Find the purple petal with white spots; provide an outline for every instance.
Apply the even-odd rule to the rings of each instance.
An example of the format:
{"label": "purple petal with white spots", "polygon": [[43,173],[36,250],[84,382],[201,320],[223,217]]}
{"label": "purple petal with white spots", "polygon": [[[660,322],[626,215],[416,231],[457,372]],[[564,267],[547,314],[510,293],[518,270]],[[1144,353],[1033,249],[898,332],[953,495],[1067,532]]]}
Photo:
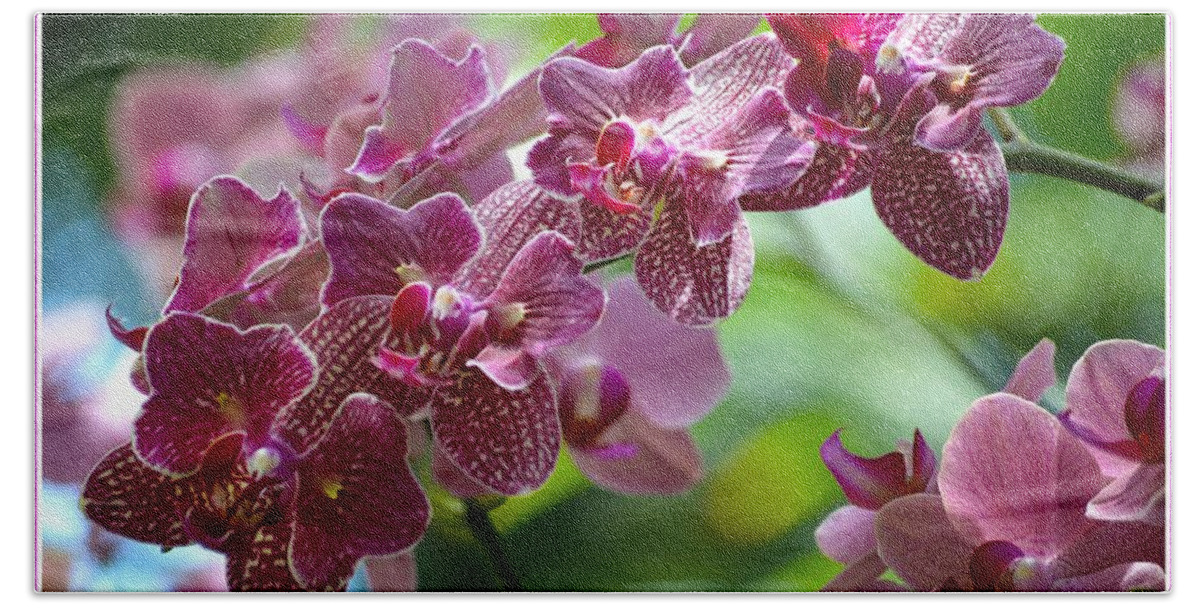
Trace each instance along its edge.
{"label": "purple petal with white spots", "polygon": [[482,229],[475,221],[462,199],[453,194],[442,194],[423,201],[408,210],[402,210],[363,195],[346,193],[330,203],[321,215],[322,239],[329,253],[332,272],[322,294],[322,301],[329,306],[347,298],[363,295],[394,295],[406,284],[415,281],[426,281],[439,285],[447,283],[477,252],[482,238]]}
{"label": "purple petal with white spots", "polygon": [[667,203],[658,221],[637,253],[634,266],[637,281],[652,302],[677,322],[695,326],[708,325],[733,313],[741,304],[749,287],[754,263],[754,251],[747,223],[743,217],[729,236],[710,245],[700,246],[692,238],[682,205]]}
{"label": "purple petal with white spots", "polygon": [[262,265],[294,249],[300,244],[303,227],[299,201],[282,188],[273,199],[262,199],[248,186],[234,177],[217,177],[200,187],[193,196],[188,214],[183,266],[180,272],[179,282],[163,312],[180,311],[196,312],[223,296],[248,287],[251,276]]}
{"label": "purple petal with white spots", "polygon": [[426,406],[424,396],[380,369],[373,361],[382,347],[394,350],[403,347],[390,332],[388,314],[393,298],[381,296],[361,296],[341,301],[322,314],[299,334],[299,338],[314,354],[318,363],[316,384],[305,395],[281,412],[274,422],[271,432],[286,441],[298,454],[308,450],[325,432],[342,402],[352,393],[361,392],[376,395],[391,405],[402,416],[408,417]]}
{"label": "purple petal with white spots", "polygon": [[[791,135],[784,134],[767,153],[767,158],[777,157],[789,158],[796,154],[807,156],[811,151],[811,161],[807,162],[805,171],[795,174],[795,179],[782,188],[767,190],[756,188],[739,199],[740,206],[747,211],[783,211],[810,207],[828,201],[847,197],[860,191],[870,185],[875,166],[875,155],[870,152],[860,151],[848,147],[821,143],[813,150],[810,145]],[[751,186],[756,185],[756,180],[752,179]]]}
{"label": "purple petal with white spots", "polygon": [[[604,308],[605,298],[603,291],[581,276],[582,264],[573,254],[574,245],[557,232],[542,232],[519,251],[502,276],[497,287],[482,304],[489,310],[489,323],[499,317],[499,331],[488,331],[495,341],[510,345],[517,345],[534,356],[540,356],[548,349],[568,343],[590,330],[599,320]],[[512,319],[504,318],[507,311],[511,311]]]}
{"label": "purple petal with white spots", "polygon": [[309,589],[344,588],[360,558],[370,555],[388,555],[408,550],[421,538],[430,520],[430,506],[407,463],[406,430],[394,410],[371,395],[353,393],[341,406],[328,431],[301,460],[295,507],[295,526],[288,553],[295,572]]}
{"label": "purple petal with white spots", "polygon": [[1054,365],[1055,345],[1050,339],[1042,339],[1034,348],[1021,359],[1005,387],[1004,392],[1018,396],[1030,402],[1037,403],[1046,389],[1058,382]]}
{"label": "purple petal with white spots", "polygon": [[517,495],[529,492],[544,484],[557,460],[561,434],[553,390],[544,374],[539,374],[526,389],[510,392],[497,385],[481,373],[468,370],[459,376],[455,384],[435,390],[432,400],[432,425],[436,447],[471,478],[492,490],[505,495]]}
{"label": "purple petal with white spots", "polygon": [[988,270],[998,254],[1007,222],[1009,198],[1007,173],[1003,154],[987,132],[981,132],[971,144],[958,151],[940,153],[900,141],[891,143],[879,152],[880,161],[872,180],[872,198],[879,217],[901,243],[923,261],[938,270],[962,280],[977,280]]}
{"label": "purple petal with white spots", "polygon": [[288,553],[289,542],[292,536],[292,520],[285,519],[249,532],[247,537],[237,537],[227,551],[226,578],[230,591],[240,592],[251,591],[303,591],[307,589],[293,575]]}
{"label": "purple petal with white spots", "polygon": [[87,517],[107,530],[138,541],[169,547],[188,545],[192,542],[183,528],[183,513],[192,501],[190,483],[187,479],[177,480],[150,467],[137,457],[131,444],[126,444],[113,450],[98,463],[85,482],[80,501],[81,509]]}
{"label": "purple petal with white spots", "polygon": [[876,514],[874,510],[865,509],[852,505],[846,505],[830,513],[815,530],[814,535],[818,547],[825,556],[844,564],[852,564],[875,552],[877,548],[874,524]]}
{"label": "purple petal with white spots", "polygon": [[260,326],[244,332],[233,326],[188,313],[173,313],[151,330],[146,339],[146,367],[152,392],[135,424],[134,450],[152,466],[171,473],[188,473],[196,470],[204,453],[216,439],[231,432],[246,434],[244,448],[249,454],[266,443],[268,429],[277,413],[313,386],[317,363],[312,354],[299,342],[291,329],[284,326]]}
{"label": "purple petal with white spots", "polygon": [[476,482],[465,473],[439,449],[434,449],[432,458],[431,469],[435,481],[451,494],[460,498],[472,498],[492,493],[490,489]]}
{"label": "purple petal with white spots", "polygon": [[530,181],[512,182],[498,189],[472,209],[487,238],[479,254],[472,262],[461,269],[454,281],[455,285],[470,293],[482,298],[494,290],[505,270],[516,255],[534,236],[545,231],[557,231],[573,241],[578,238],[580,228],[579,205],[560,199]]}
{"label": "purple petal with white spots", "polygon": [[1012,395],[997,393],[976,401],[954,429],[944,448],[938,484],[949,517],[968,541],[975,544],[993,540],[1009,541],[1035,557],[1051,557],[1061,552],[1088,530],[1091,524],[1084,515],[1087,504],[1107,482],[1087,449],[1050,414],[1031,403]]}
{"label": "purple petal with white spots", "polygon": [[[703,477],[702,456],[687,431],[682,429],[662,429],[635,410],[628,410],[597,439],[597,446],[571,446],[572,457],[581,472],[598,484],[615,491],[634,495],[661,495],[682,493],[690,489]],[[605,446],[629,446],[615,454],[605,450]]]}

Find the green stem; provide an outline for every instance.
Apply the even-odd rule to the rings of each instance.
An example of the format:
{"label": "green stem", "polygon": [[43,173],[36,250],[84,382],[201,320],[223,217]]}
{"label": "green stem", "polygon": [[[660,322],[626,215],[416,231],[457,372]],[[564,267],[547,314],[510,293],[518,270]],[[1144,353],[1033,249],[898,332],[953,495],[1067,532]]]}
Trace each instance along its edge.
{"label": "green stem", "polygon": [[487,551],[502,585],[502,591],[522,591],[519,580],[503,548],[503,541],[491,520],[488,509],[475,499],[464,500],[466,507],[465,520],[473,535]]}
{"label": "green stem", "polygon": [[1069,180],[1089,185],[1124,196],[1159,212],[1164,212],[1165,194],[1162,186],[1158,183],[1079,155],[1036,143],[1015,141],[1001,146],[1009,170],[1028,173],[1035,173]]}
{"label": "green stem", "polygon": [[632,257],[633,253],[629,253],[617,257],[590,263],[583,267],[582,274],[586,275],[593,272],[620,261],[628,259]]}
{"label": "green stem", "polygon": [[1040,174],[1078,182],[1119,194],[1157,211],[1164,212],[1165,194],[1163,187],[1157,182],[1076,154],[1034,142],[1021,130],[1008,111],[1002,108],[989,108],[988,114],[1003,142],[1002,149],[1008,169],[1014,171]]}

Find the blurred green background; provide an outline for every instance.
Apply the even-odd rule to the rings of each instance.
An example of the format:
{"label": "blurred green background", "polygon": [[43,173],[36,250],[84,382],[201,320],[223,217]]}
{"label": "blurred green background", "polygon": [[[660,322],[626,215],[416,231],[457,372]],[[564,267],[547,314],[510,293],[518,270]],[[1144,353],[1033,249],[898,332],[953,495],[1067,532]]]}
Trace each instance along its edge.
{"label": "blurred green background", "polygon": [[[564,456],[549,484],[532,495],[512,500],[492,514],[524,587],[551,590],[809,590],[818,588],[841,568],[816,552],[811,533],[822,517],[845,501],[817,456],[818,444],[839,427],[849,448],[871,455],[888,451],[917,426],[938,450],[957,419],[974,399],[1000,389],[1020,356],[1044,336],[1057,342],[1060,380],[1087,346],[1100,339],[1129,338],[1165,344],[1165,221],[1162,215],[1104,191],[1049,178],[1013,174],[1010,223],[997,263],[980,282],[962,283],[930,270],[905,251],[877,219],[867,193],[802,212],[751,216],[757,259],[753,285],[742,309],[718,329],[735,380],[728,398],[694,430],[706,458],[707,480],[685,495],[661,498],[626,497],[592,486]],[[296,44],[305,30],[305,17],[290,15],[214,15],[118,16],[44,16],[42,33],[43,175],[43,307],[49,309],[87,298],[117,303],[135,321],[150,319],[159,305],[140,295],[129,255],[110,233],[102,210],[116,178],[106,142],[108,107],[120,77],[143,66],[193,57],[231,66],[255,54]],[[1162,15],[1043,15],[1038,22],[1067,41],[1066,58],[1057,81],[1042,98],[1012,113],[1034,139],[1101,160],[1116,161],[1129,153],[1111,124],[1111,109],[1118,80],[1133,63],[1164,55],[1165,23]],[[456,500],[431,489],[436,521],[417,550],[422,590],[498,588],[485,553],[470,537]],[[591,15],[474,15],[467,18],[478,36],[524,50],[512,63],[517,75],[569,41],[588,41],[600,33]],[[1061,403],[1061,382],[1049,401]],[[41,518],[55,517],[44,503]]]}

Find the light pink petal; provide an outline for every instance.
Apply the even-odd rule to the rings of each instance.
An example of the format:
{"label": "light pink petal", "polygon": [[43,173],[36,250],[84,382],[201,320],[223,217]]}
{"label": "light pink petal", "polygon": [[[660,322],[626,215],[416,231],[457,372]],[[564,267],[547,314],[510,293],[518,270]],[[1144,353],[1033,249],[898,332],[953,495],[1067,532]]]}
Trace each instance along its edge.
{"label": "light pink petal", "polygon": [[933,591],[945,587],[964,588],[969,578],[968,570],[974,548],[962,538],[949,519],[938,496],[929,494],[914,494],[890,502],[877,513],[875,520],[875,531],[882,560],[906,582],[918,591]]}
{"label": "light pink petal", "polygon": [[1034,348],[1021,359],[1005,387],[1004,392],[1015,395],[1033,403],[1037,403],[1046,389],[1058,382],[1054,365],[1055,345],[1050,339],[1042,339]]}
{"label": "light pink petal", "polygon": [[369,589],[374,592],[409,592],[417,590],[417,566],[415,558],[411,552],[405,552],[396,555],[381,557],[368,557],[365,561]]}
{"label": "light pink petal", "polygon": [[536,359],[527,352],[518,348],[506,348],[496,345],[490,345],[465,364],[470,367],[476,367],[495,383],[506,390],[514,391],[526,388],[541,373]]}
{"label": "light pink petal", "polygon": [[[680,428],[699,421],[727,394],[731,379],[730,372],[720,350],[715,330],[692,328],[675,322],[653,306],[631,278],[625,277],[609,285],[606,311],[590,342],[595,345],[590,351],[601,360],[617,368],[631,387],[633,398],[631,405],[656,425],[666,428]],[[576,349],[572,351],[576,356],[586,355]]]}
{"label": "light pink petal", "polygon": [[538,376],[526,389],[508,392],[481,373],[468,370],[451,386],[438,388],[433,397],[431,422],[436,446],[456,465],[477,482],[501,494],[516,495],[530,492],[543,484],[553,469],[558,455],[561,433],[554,394],[544,374]]}
{"label": "light pink petal", "polygon": [[896,142],[881,151],[880,162],[872,181],[872,198],[879,217],[901,243],[923,261],[936,269],[963,280],[979,279],[990,267],[999,251],[1007,221],[1009,199],[1007,171],[1002,153],[989,134],[983,132],[968,146],[952,152],[935,152],[905,142]]}
{"label": "light pink petal", "polygon": [[[1165,358],[1162,349],[1152,345],[1130,340],[1110,340],[1093,344],[1073,367],[1067,380],[1066,395],[1067,406],[1062,415],[1070,417],[1071,422],[1103,442],[1116,442],[1130,438],[1125,419],[1125,404],[1129,393],[1136,384],[1164,365]],[[1129,471],[1135,466],[1133,462],[1115,457],[1097,448],[1094,452],[1105,474],[1114,477]]]}
{"label": "light pink petal", "polygon": [[1161,525],[1165,517],[1165,466],[1161,463],[1156,464],[1141,464],[1131,472],[1116,478],[1088,503],[1087,515],[1094,519],[1110,521],[1139,521]]}
{"label": "light pink petal", "polygon": [[235,177],[217,177],[201,187],[193,196],[187,222],[187,235],[184,247],[185,262],[180,272],[179,283],[163,311],[199,311],[218,298],[247,287],[254,272],[265,263],[294,249],[300,244],[303,227],[299,201],[282,188],[273,199],[262,199],[248,186]]}
{"label": "light pink petal", "polygon": [[994,540],[1009,541],[1035,557],[1051,557],[1062,551],[1094,525],[1085,517],[1086,505],[1107,483],[1087,448],[1046,411],[1013,395],[997,393],[976,401],[954,429],[945,446],[938,484],[949,517],[972,545]]}
{"label": "light pink petal", "polygon": [[876,511],[865,509],[848,504],[830,513],[818,527],[814,534],[817,545],[824,555],[843,564],[852,564],[875,552],[877,548],[874,523]]}
{"label": "light pink petal", "polygon": [[572,457],[579,469],[597,484],[622,493],[644,495],[660,495],[681,493],[691,489],[703,476],[702,457],[687,430],[673,430],[660,428],[636,411],[629,410],[602,434],[598,441],[599,446],[618,445],[632,445],[632,455],[624,453],[614,455],[606,453],[602,448],[572,448]]}
{"label": "light pink petal", "polygon": [[747,222],[742,218],[731,234],[719,241],[705,246],[698,245],[691,235],[682,206],[668,204],[636,256],[634,267],[638,283],[652,302],[677,322],[694,326],[707,325],[732,314],[740,305],[748,290],[754,265],[754,251]]}

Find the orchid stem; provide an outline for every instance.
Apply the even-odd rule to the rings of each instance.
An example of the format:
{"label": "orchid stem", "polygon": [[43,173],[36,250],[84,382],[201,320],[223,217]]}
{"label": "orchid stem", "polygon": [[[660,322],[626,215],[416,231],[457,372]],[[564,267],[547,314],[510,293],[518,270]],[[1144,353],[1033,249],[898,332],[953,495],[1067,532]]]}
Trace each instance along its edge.
{"label": "orchid stem", "polygon": [[1165,207],[1165,193],[1163,187],[1157,182],[1082,156],[1032,141],[1020,128],[1006,109],[992,107],[988,112],[993,124],[1004,143],[1001,147],[1009,170],[1050,176],[1082,183],[1118,194],[1162,213]]}
{"label": "orchid stem", "polygon": [[586,275],[590,273],[601,269],[617,262],[631,258],[634,253],[630,253],[605,260],[593,262],[585,265],[582,270],[582,274]]}
{"label": "orchid stem", "polygon": [[490,518],[490,510],[474,499],[464,500],[466,507],[465,520],[473,535],[476,539],[486,550],[491,560],[502,585],[502,591],[522,591],[519,580],[504,550],[502,539]]}

